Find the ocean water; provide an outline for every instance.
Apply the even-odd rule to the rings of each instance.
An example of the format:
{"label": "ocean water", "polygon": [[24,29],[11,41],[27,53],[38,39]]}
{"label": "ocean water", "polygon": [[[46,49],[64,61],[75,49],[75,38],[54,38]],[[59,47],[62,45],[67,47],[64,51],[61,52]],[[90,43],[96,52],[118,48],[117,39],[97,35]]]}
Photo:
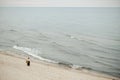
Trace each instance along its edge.
{"label": "ocean water", "polygon": [[112,7],[108,8],[103,8],[105,7],[99,8],[96,7],[92,8],[81,8],[71,8],[73,7],[67,8],[50,8],[28,7],[30,8],[22,7],[1,7],[0,10],[0,50],[14,50],[23,51],[24,53],[40,59],[46,61],[54,63],[66,64],[74,67],[75,68],[81,67],[81,66],[87,69],[93,70],[101,72],[115,76],[120,77],[120,9],[119,7],[113,8]]}

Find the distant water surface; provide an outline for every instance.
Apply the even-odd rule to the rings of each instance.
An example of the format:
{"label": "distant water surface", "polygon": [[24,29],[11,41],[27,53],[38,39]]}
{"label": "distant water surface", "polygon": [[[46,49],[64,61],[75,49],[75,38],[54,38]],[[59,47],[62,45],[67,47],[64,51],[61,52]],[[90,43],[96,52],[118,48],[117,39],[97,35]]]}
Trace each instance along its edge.
{"label": "distant water surface", "polygon": [[105,73],[115,76],[120,76],[120,8],[39,8],[35,7],[37,8],[28,7],[30,8],[22,7],[23,8],[15,7],[1,7],[0,10],[0,49],[3,50],[9,50],[9,49],[22,51],[37,58],[51,62],[55,62],[77,66],[82,66],[86,68]]}

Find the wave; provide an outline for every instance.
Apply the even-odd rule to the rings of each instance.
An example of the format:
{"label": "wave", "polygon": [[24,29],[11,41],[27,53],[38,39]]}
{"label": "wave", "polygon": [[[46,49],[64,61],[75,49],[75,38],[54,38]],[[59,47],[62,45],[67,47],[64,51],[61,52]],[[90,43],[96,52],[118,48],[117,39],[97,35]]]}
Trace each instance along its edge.
{"label": "wave", "polygon": [[[95,47],[102,48],[104,51],[101,51],[102,52],[109,53],[107,52],[105,52],[105,48],[106,49],[110,51],[108,52],[115,51],[116,52],[120,52],[120,49],[119,48],[115,48],[111,47],[107,44],[103,44],[105,43],[101,42],[101,38],[95,37],[94,35],[94,37],[89,35],[89,37],[87,36],[82,37],[84,36],[77,37],[79,36],[74,36],[69,34],[65,34],[65,36],[69,37],[70,39],[74,39],[81,42],[86,44],[93,45]],[[104,40],[111,41],[111,40],[115,42],[113,43],[120,43],[118,42],[117,42],[112,39],[106,39],[102,38]],[[104,46],[107,45],[109,46]],[[90,47],[90,49],[91,49],[91,48]]]}
{"label": "wave", "polygon": [[92,68],[88,67],[86,67],[82,66],[69,63],[61,62],[58,63],[58,64],[66,67],[78,70],[84,70],[82,69],[89,70],[94,70]]}
{"label": "wave", "polygon": [[103,59],[115,61],[120,61],[119,59],[106,57],[100,56],[95,56],[102,59]]}
{"label": "wave", "polygon": [[13,47],[13,48],[24,52],[29,55],[40,60],[52,63],[58,64],[66,67],[71,68],[78,70],[84,69],[89,70],[93,70],[91,68],[83,67],[84,66],[75,65],[71,63],[61,62],[54,61],[49,59],[44,58],[40,56],[37,55],[41,53],[41,51],[33,48],[21,47],[16,45],[14,46]]}
{"label": "wave", "polygon": [[13,45],[13,48],[24,52],[29,55],[36,58],[41,60],[44,61],[54,63],[58,63],[58,62],[44,58],[40,56],[37,55],[42,52],[39,51],[41,50],[33,49],[35,48],[31,49],[33,48],[21,47],[15,45],[14,47]]}

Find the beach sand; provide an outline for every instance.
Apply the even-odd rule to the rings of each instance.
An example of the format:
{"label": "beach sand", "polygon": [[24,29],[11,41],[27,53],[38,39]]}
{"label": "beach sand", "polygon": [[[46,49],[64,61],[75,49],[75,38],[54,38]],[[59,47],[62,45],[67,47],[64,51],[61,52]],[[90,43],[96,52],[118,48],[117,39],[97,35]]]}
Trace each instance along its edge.
{"label": "beach sand", "polygon": [[9,53],[1,51],[0,52],[0,80],[120,80],[120,79],[119,79],[115,77],[110,76],[102,74],[90,72],[90,71],[81,70],[77,70],[70,68],[64,67],[57,64],[48,63],[43,61],[31,60],[31,66],[29,67],[27,66],[25,60],[26,62],[25,58],[27,57],[23,56],[23,57],[19,55],[13,54],[10,55],[10,51]]}

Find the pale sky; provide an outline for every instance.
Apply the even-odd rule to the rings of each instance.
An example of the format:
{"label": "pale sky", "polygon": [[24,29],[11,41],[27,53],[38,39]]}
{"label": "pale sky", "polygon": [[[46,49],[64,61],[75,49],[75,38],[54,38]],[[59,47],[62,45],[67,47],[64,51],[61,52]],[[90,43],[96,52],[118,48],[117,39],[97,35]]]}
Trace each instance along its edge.
{"label": "pale sky", "polygon": [[0,6],[13,6],[17,7],[21,6],[26,7],[120,7],[120,0],[0,0]]}

